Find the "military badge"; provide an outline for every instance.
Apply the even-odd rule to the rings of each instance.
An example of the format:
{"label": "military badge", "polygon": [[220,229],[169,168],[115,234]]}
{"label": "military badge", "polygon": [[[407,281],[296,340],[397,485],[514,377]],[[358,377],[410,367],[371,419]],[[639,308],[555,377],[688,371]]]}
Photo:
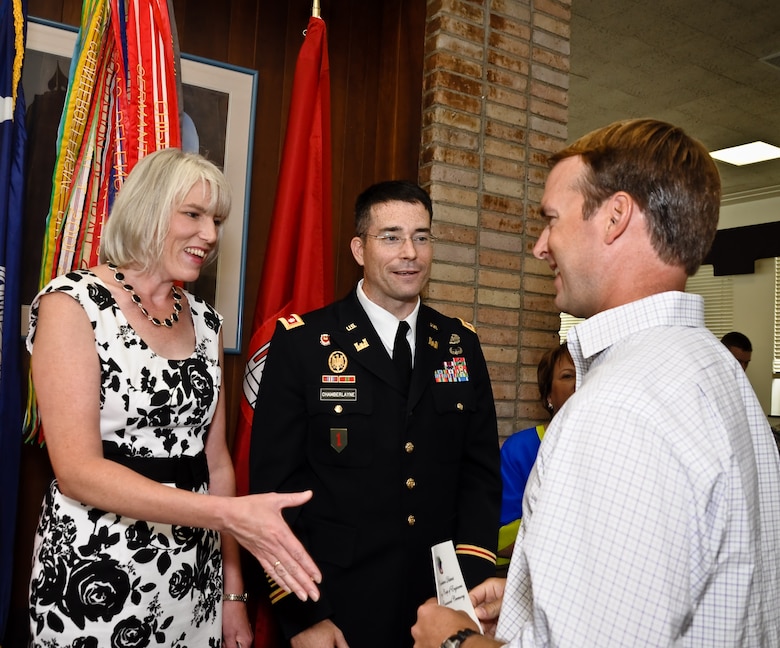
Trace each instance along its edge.
{"label": "military badge", "polygon": [[355,342],[354,345],[355,349],[359,352],[369,347],[369,342],[365,339],[367,338],[363,338],[360,342]]}
{"label": "military badge", "polygon": [[348,363],[347,356],[341,351],[333,351],[328,358],[328,364],[329,368],[333,373],[340,374],[346,370]]}
{"label": "military badge", "polygon": [[329,334],[325,333],[324,333],[320,335],[320,344],[323,346],[329,346],[331,342],[330,343],[330,338]]}
{"label": "military badge", "polygon": [[345,449],[348,443],[348,430],[345,428],[330,428],[330,444],[333,449],[340,453]]}

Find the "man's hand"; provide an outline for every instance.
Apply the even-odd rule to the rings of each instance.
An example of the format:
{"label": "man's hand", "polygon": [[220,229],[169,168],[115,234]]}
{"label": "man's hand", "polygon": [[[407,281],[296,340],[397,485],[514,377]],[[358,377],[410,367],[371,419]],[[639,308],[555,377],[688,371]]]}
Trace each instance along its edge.
{"label": "man's hand", "polygon": [[292,648],[349,648],[347,643],[340,629],[330,619],[326,619],[294,636],[290,642]]}
{"label": "man's hand", "polygon": [[495,632],[503,598],[506,583],[506,579],[500,578],[490,578],[485,581],[468,592],[476,613],[483,627],[485,635],[491,637],[495,636]]}
{"label": "man's hand", "polygon": [[466,628],[470,628],[478,632],[479,630],[474,622],[467,613],[440,606],[435,598],[431,598],[418,608],[417,621],[410,631],[415,641],[414,648],[439,648],[442,642],[457,632]]}

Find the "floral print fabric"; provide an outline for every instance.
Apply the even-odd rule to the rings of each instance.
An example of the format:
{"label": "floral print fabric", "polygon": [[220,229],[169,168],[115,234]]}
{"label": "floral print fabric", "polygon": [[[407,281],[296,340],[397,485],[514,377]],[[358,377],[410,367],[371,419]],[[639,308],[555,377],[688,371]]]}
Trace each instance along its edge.
{"label": "floral print fabric", "polygon": [[[30,591],[31,645],[36,647],[111,648],[139,648],[144,646],[207,647],[221,645],[221,610],[222,570],[219,535],[213,531],[136,520],[96,509],[62,495],[54,481],[46,495],[36,535]],[[78,271],[56,278],[40,294],[58,290],[77,300],[93,324],[97,352],[101,365],[101,436],[107,453],[138,457],[172,458],[202,453],[220,389],[219,344],[220,316],[203,301],[187,293],[196,333],[195,353],[185,360],[170,360],[156,355],[130,327],[105,284],[90,271]],[[28,350],[33,348],[40,295],[32,305]],[[196,490],[206,493],[207,483]]]}

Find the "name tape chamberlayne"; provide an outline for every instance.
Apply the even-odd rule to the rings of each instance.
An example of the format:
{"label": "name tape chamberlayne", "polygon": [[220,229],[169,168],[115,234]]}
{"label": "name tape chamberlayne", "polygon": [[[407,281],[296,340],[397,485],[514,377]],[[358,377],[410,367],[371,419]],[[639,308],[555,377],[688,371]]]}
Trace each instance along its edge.
{"label": "name tape chamberlayne", "polygon": [[326,402],[333,401],[357,401],[357,389],[355,388],[340,389],[330,388],[320,388],[320,401]]}

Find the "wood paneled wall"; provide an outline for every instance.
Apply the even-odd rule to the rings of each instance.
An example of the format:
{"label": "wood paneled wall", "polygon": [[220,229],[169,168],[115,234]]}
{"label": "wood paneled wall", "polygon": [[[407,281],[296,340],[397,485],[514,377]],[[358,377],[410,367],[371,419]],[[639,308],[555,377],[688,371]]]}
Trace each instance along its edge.
{"label": "wood paneled wall", "polygon": [[[391,178],[417,179],[420,141],[423,52],[426,11],[426,0],[321,0],[322,16],[328,28],[332,105],[334,253],[336,261],[336,295],[346,294],[360,275],[347,246],[353,232],[352,209],[355,197],[363,188],[376,181]],[[259,84],[251,186],[244,305],[243,354],[226,356],[225,385],[228,398],[228,429],[233,432],[237,419],[245,359],[267,240],[296,58],[311,11],[311,0],[172,0],[182,52],[259,70]],[[43,488],[50,475],[43,450],[25,445],[22,463],[23,486],[20,498],[16,549],[17,555],[12,620],[3,644],[4,648],[26,645],[26,593],[32,537]],[[80,23],[81,4],[80,0],[29,0],[29,15],[76,26]]]}

